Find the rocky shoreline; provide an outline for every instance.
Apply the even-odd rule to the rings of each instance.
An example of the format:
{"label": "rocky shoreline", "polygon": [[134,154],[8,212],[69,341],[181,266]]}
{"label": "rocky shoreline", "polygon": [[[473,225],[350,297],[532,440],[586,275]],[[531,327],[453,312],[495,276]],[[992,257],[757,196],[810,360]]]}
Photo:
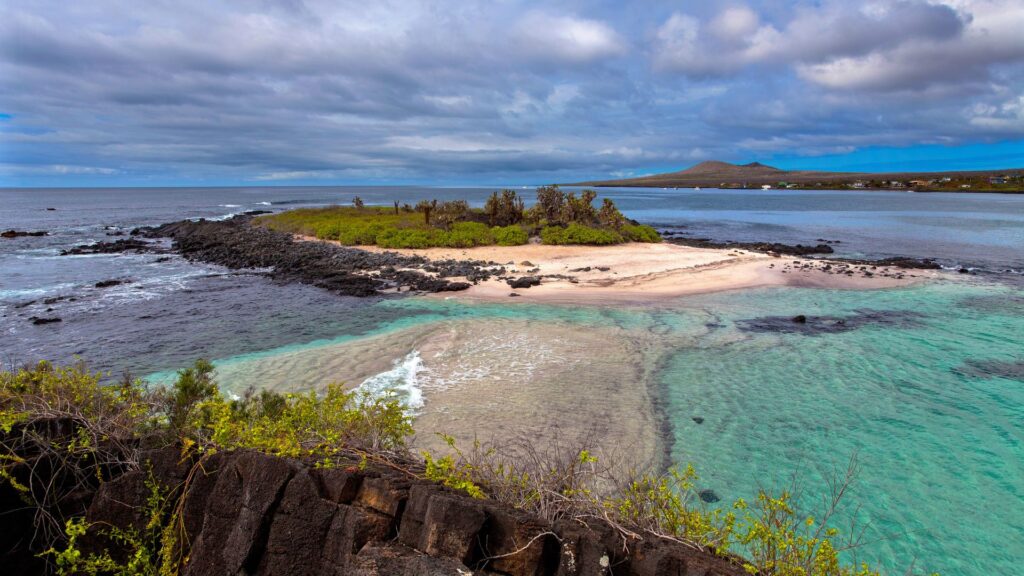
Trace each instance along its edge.
{"label": "rocky shoreline", "polygon": [[[63,251],[63,255],[101,254],[124,252],[147,253],[177,253],[189,260],[221,265],[233,269],[266,269],[268,276],[280,281],[310,284],[342,295],[362,297],[401,292],[422,292],[427,293],[465,290],[473,283],[506,273],[504,268],[492,262],[451,260],[433,261],[417,256],[405,256],[389,252],[377,253],[325,243],[296,241],[292,235],[253,225],[251,215],[241,215],[224,221],[187,220],[131,230],[131,238],[80,246]],[[169,237],[172,241],[170,248],[154,240]],[[453,281],[448,278],[464,278],[469,281]]]}
{"label": "rocky shoreline", "polygon": [[[307,462],[244,450],[216,453],[200,461],[194,454],[183,458],[180,446],[143,452],[144,469],[114,472],[108,481],[83,485],[59,505],[63,516],[85,516],[88,522],[144,532],[151,517],[148,507],[153,481],[181,492],[181,532],[188,545],[188,558],[181,573],[186,576],[242,574],[443,576],[461,574],[489,574],[509,576],[557,575],[561,576],[608,575],[655,576],[666,574],[718,576],[741,576],[746,573],[737,557],[719,556],[676,541],[647,535],[626,539],[611,526],[598,521],[587,523],[565,519],[551,522],[494,501],[474,498],[409,474],[404,467],[379,465],[326,468]],[[41,573],[45,570],[38,547],[33,543],[33,515],[6,482],[0,485],[0,511],[7,519],[0,528],[6,546],[5,559],[12,573]],[[86,552],[99,553],[112,544],[90,531],[76,544]],[[127,546],[111,550],[115,558],[123,558],[129,551]]]}

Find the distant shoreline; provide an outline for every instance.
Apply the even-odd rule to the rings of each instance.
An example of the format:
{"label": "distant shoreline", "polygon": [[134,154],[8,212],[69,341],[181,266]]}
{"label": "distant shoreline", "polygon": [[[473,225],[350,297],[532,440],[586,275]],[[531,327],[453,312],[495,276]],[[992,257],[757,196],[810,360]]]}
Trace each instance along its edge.
{"label": "distant shoreline", "polygon": [[650,185],[641,185],[635,184],[631,185],[615,184],[573,183],[575,184],[563,184],[559,186],[574,187],[615,188],[653,189],[671,189],[692,190],[697,189],[767,191],[789,190],[794,191],[831,191],[854,192],[892,192],[915,193],[944,193],[967,194],[1002,194],[1011,195],[1024,194],[1024,188],[1018,189],[961,189],[957,190],[947,189],[934,189],[864,188],[811,187],[774,187],[764,190],[760,187],[722,187],[718,185],[693,185],[689,184],[676,186]]}
{"label": "distant shoreline", "polygon": [[706,161],[681,171],[614,180],[596,180],[570,184],[565,186],[649,188],[690,188],[703,187],[721,189],[759,189],[763,188],[801,190],[900,191],[974,193],[1024,193],[1024,168],[1010,168],[990,170],[967,170],[955,171],[862,173],[856,172],[832,172],[801,170],[784,170],[755,162],[741,165],[718,161]]}

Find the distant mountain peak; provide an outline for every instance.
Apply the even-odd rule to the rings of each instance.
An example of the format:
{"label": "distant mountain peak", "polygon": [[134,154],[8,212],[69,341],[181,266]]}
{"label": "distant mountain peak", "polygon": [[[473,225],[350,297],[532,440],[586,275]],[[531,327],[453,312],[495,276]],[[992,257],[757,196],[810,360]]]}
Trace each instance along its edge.
{"label": "distant mountain peak", "polygon": [[753,168],[764,168],[777,171],[781,171],[780,169],[760,163],[755,161],[747,164],[742,165],[742,167]]}
{"label": "distant mountain peak", "polygon": [[714,160],[707,160],[699,163],[689,168],[677,173],[683,175],[694,175],[699,176],[715,174],[730,177],[741,177],[745,175],[756,176],[761,176],[773,173],[784,173],[782,170],[756,162],[740,165]]}

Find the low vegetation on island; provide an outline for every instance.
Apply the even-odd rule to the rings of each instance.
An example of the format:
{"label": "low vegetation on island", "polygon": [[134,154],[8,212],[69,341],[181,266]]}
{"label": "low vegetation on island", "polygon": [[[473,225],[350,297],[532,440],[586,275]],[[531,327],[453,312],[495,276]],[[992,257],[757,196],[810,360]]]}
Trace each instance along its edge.
{"label": "low vegetation on island", "polygon": [[[110,383],[80,365],[61,367],[45,363],[0,373],[0,471],[6,492],[14,491],[35,515],[34,524],[49,571],[60,574],[176,575],[189,559],[189,542],[182,519],[186,486],[166,486],[150,472],[145,528],[90,523],[81,515],[64,517],[61,504],[69,494],[91,489],[131,471],[145,470],[144,451],[169,446],[196,460],[191,479],[207,458],[219,452],[248,449],[279,457],[300,459],[320,468],[385,465],[411,476],[440,483],[478,498],[488,498],[551,520],[607,523],[624,539],[663,538],[737,560],[751,574],[786,576],[870,576],[878,573],[864,565],[846,565],[842,559],[859,542],[842,538],[831,524],[852,475],[852,468],[830,485],[832,496],[818,518],[798,511],[791,492],[761,492],[753,502],[738,501],[729,506],[709,508],[695,490],[696,474],[690,466],[665,473],[616,469],[584,448],[523,445],[483,446],[477,443],[463,453],[449,437],[449,453],[413,455],[407,447],[413,420],[395,397],[375,397],[331,385],[323,393],[281,394],[263,391],[229,399],[215,384],[213,365],[201,360],[178,374],[177,382],[167,388],[151,388],[129,377]],[[118,552],[79,549],[79,542],[89,534]]]}
{"label": "low vegetation on island", "polygon": [[351,206],[299,209],[260,217],[257,221],[271,229],[340,242],[344,245],[372,245],[392,249],[444,247],[461,248],[492,245],[511,246],[527,244],[533,236],[545,244],[607,245],[628,242],[660,242],[661,238],[652,227],[635,223],[625,218],[610,199],[604,198],[599,207],[595,207],[596,192],[584,189],[578,198],[574,192],[565,192],[556,185],[537,188],[537,202],[527,209],[524,199],[511,189],[492,193],[483,208],[471,208],[465,200],[423,200],[414,205],[395,202],[392,207],[366,206],[358,196]]}

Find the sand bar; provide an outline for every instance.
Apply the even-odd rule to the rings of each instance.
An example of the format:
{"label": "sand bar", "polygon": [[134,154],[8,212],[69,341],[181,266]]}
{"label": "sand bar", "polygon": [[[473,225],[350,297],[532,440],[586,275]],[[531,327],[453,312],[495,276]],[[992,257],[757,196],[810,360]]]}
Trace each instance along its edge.
{"label": "sand bar", "polygon": [[[856,266],[825,260],[770,255],[742,250],[709,249],[667,244],[628,243],[614,246],[554,246],[535,244],[508,247],[492,246],[461,249],[443,248],[391,250],[402,254],[421,255],[433,260],[453,259],[490,261],[503,265],[511,276],[542,276],[542,284],[526,289],[511,289],[506,280],[496,279],[481,282],[464,291],[442,294],[438,296],[491,301],[511,301],[510,294],[516,292],[518,301],[573,304],[613,304],[652,303],[688,295],[730,290],[777,286],[795,286],[843,289],[866,289],[899,287],[939,276],[942,272],[931,270],[905,270],[887,267]],[[382,252],[386,250],[373,246],[359,246],[364,250]]]}

